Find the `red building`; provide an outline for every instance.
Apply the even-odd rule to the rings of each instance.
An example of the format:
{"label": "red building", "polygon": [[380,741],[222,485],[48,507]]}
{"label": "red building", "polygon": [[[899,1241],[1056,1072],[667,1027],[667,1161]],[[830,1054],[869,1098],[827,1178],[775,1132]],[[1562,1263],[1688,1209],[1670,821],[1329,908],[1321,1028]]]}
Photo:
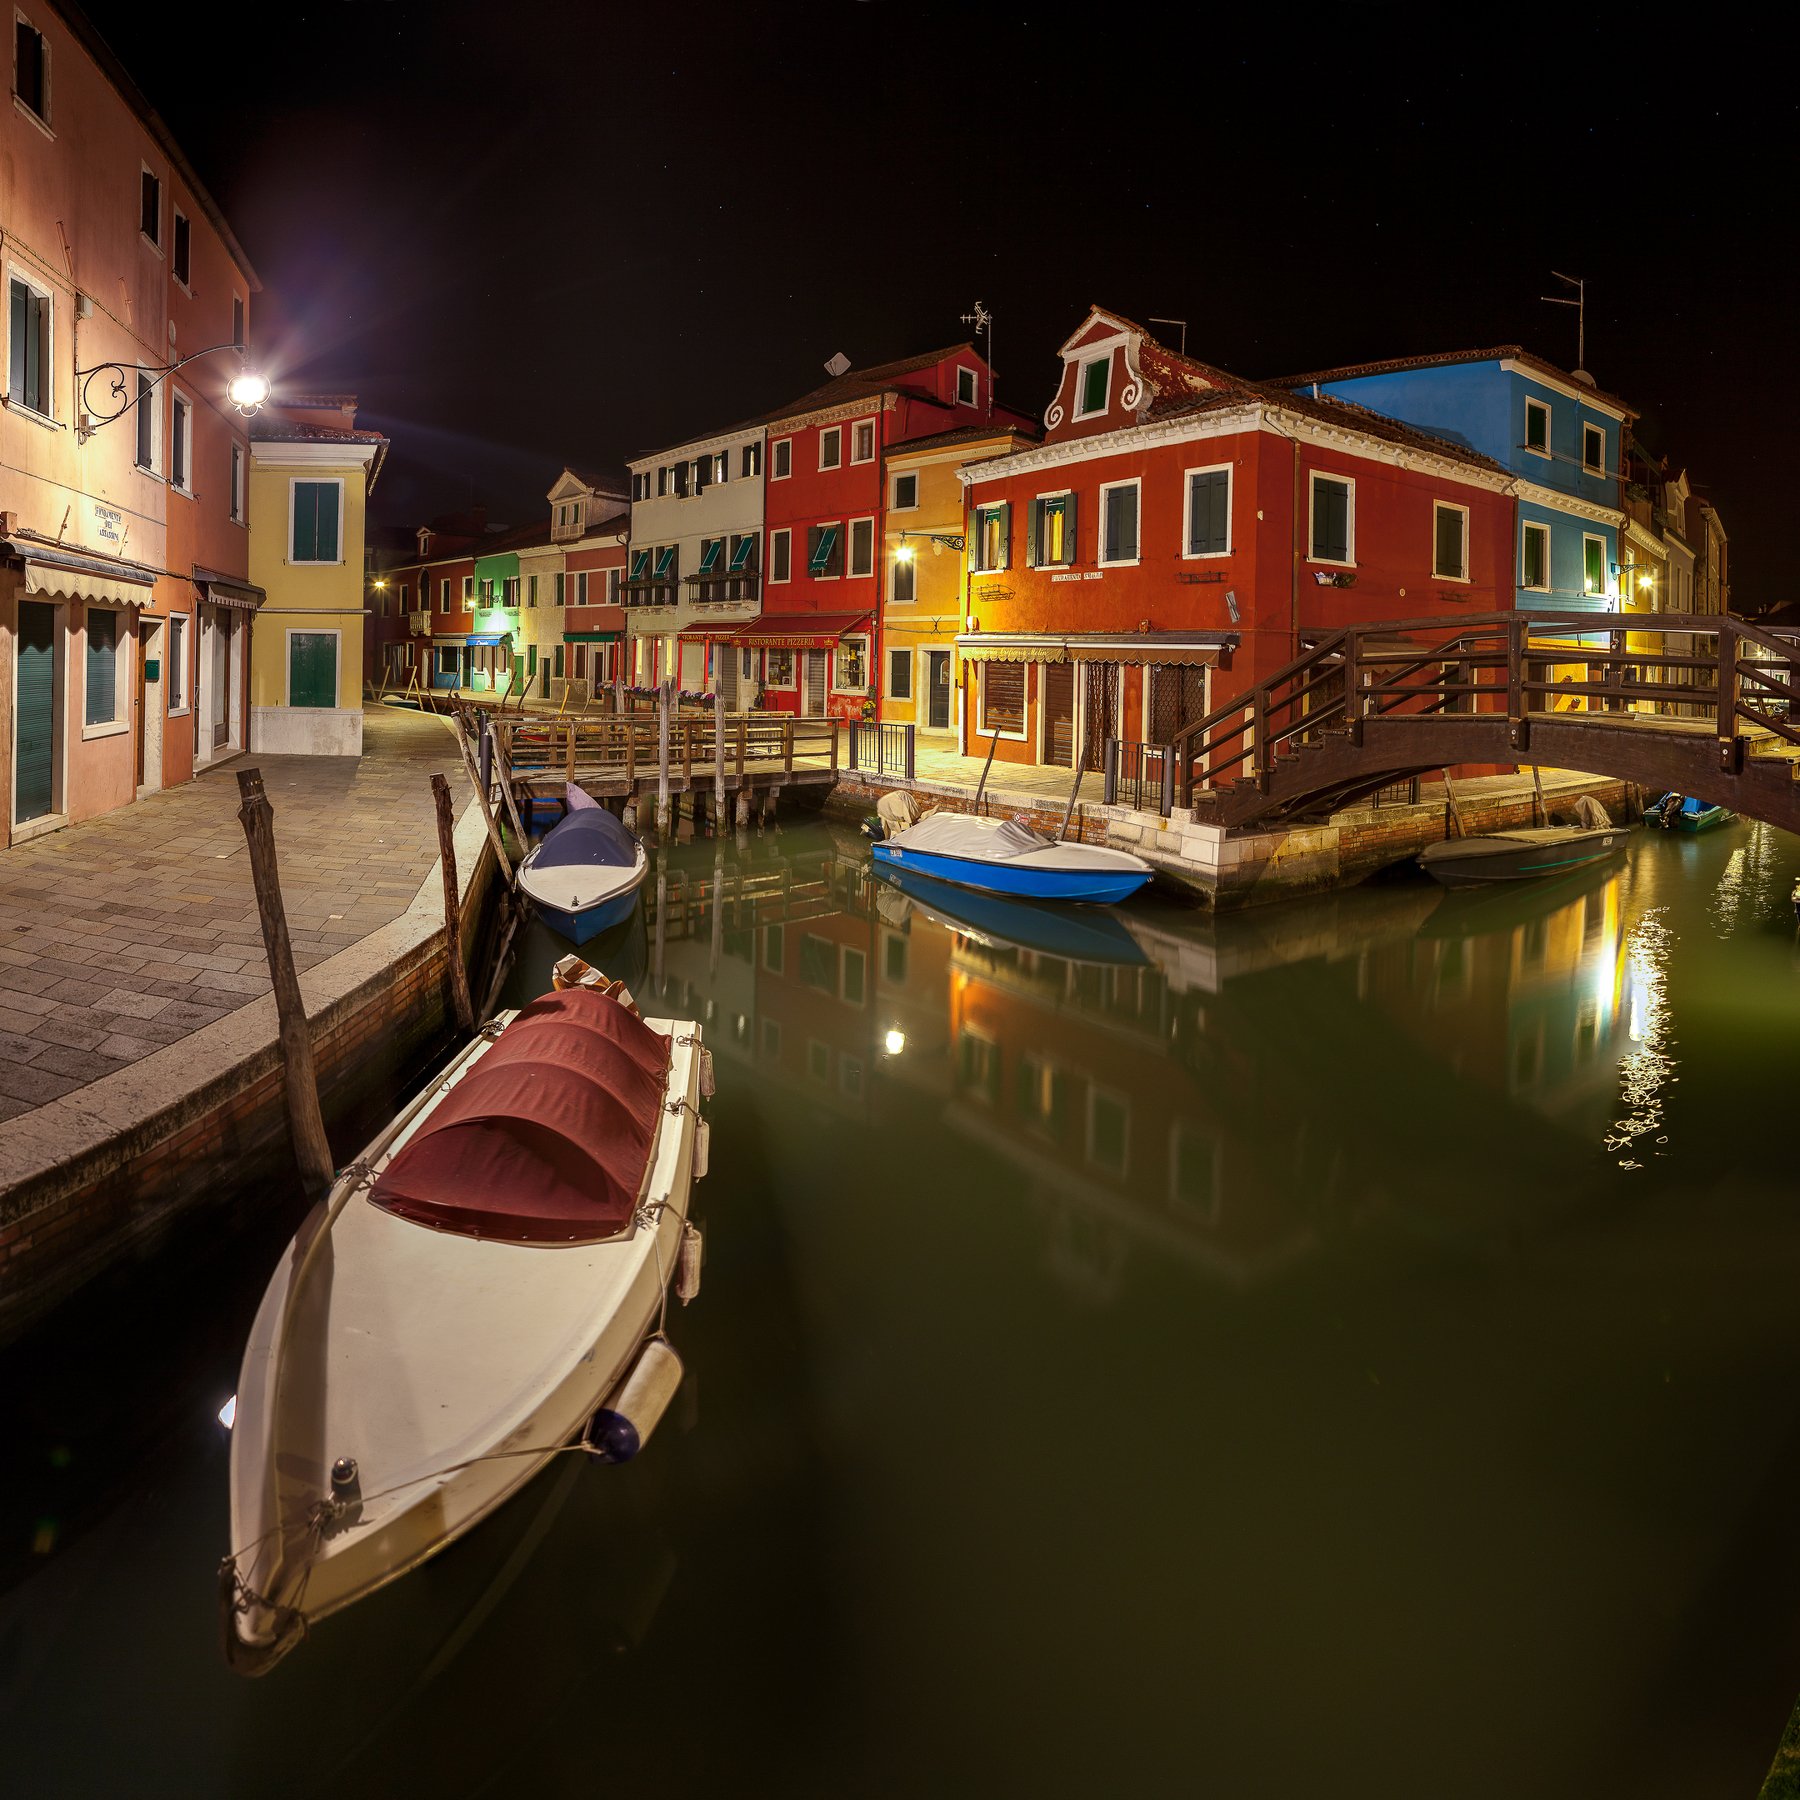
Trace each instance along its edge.
{"label": "red building", "polygon": [[627,621],[621,590],[626,568],[630,518],[627,502],[617,496],[601,495],[601,500],[616,509],[588,521],[581,537],[566,544],[566,570],[563,587],[566,598],[562,637],[570,679],[586,684],[579,691],[583,698],[592,696],[624,675]]}
{"label": "red building", "polygon": [[405,687],[416,674],[420,686],[457,687],[463,679],[467,639],[474,626],[475,558],[488,534],[485,509],[478,506],[465,514],[439,516],[415,532],[415,552],[408,560],[390,563],[378,578],[384,584],[370,593],[366,626],[364,667],[370,680]]}
{"label": "red building", "polygon": [[966,342],[913,358],[844,373],[767,417],[764,505],[765,577],[761,617],[736,631],[729,642],[757,653],[751,677],[760,683],[763,706],[810,716],[861,717],[878,692],[870,673],[877,665],[876,627],[887,503],[883,459],[885,449],[911,439],[997,416],[991,409],[991,375],[985,360]]}
{"label": "red building", "polygon": [[964,750],[1006,761],[1099,767],[1105,737],[1156,744],[1289,661],[1308,638],[1351,621],[1489,612],[1511,604],[1514,503],[1508,471],[1473,451],[1341,401],[1297,396],[1233,376],[1166,348],[1135,323],[1096,307],[1061,349],[1063,367],[1041,445],[967,468],[967,629],[958,639],[966,690]]}

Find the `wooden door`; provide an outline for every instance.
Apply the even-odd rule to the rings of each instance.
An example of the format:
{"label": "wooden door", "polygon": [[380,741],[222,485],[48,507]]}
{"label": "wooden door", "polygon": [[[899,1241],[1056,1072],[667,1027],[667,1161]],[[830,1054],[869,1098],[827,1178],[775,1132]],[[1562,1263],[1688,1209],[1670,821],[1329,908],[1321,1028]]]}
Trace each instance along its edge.
{"label": "wooden door", "polygon": [[147,704],[147,664],[153,648],[156,628],[150,621],[139,620],[133,724],[135,741],[135,785],[141,789],[146,783],[148,719]]}
{"label": "wooden door", "polygon": [[927,652],[927,729],[943,731],[950,729],[952,721],[952,705],[951,654],[947,651],[934,650]]}
{"label": "wooden door", "polygon": [[1074,745],[1074,708],[1075,668],[1073,663],[1047,664],[1044,670],[1044,763],[1067,768],[1073,767]]}

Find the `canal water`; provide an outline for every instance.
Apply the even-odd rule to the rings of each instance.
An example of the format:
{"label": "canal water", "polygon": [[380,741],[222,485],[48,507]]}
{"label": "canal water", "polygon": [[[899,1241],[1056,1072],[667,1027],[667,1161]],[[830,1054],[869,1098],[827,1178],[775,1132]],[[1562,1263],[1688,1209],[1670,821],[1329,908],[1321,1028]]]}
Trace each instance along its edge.
{"label": "canal water", "polygon": [[[879,884],[853,832],[813,820],[748,840],[676,844],[633,923],[593,948],[655,1011],[700,1018],[717,1057],[704,1292],[673,1326],[692,1379],[639,1462],[612,1470],[569,1459],[457,1549],[332,1621],[259,1683],[227,1674],[216,1644],[214,1573],[226,1536],[226,1400],[250,1313],[296,1210],[291,1194],[245,1194],[0,1358],[0,1789],[10,1795],[921,1795],[1744,1796],[1755,1793],[1800,1685],[1800,1154],[1800,950],[1789,900],[1800,843],[1746,823],[1692,840],[1640,833],[1622,870],[1524,894],[1453,896],[1411,877],[1218,921],[1153,902],[1075,921]],[[528,938],[512,998],[539,991],[560,942]]]}

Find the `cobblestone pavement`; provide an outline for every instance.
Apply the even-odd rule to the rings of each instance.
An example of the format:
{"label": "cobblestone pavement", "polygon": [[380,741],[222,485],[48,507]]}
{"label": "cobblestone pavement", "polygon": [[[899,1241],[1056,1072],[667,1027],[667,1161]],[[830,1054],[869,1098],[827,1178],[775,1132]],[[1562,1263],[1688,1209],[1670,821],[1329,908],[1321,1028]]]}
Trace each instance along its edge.
{"label": "cobblestone pavement", "polygon": [[305,971],[403,914],[438,859],[430,776],[439,769],[450,775],[459,812],[470,796],[452,737],[437,719],[377,706],[366,712],[363,757],[245,756],[190,783],[0,853],[0,1120],[15,1117],[152,1053],[270,991],[239,805],[236,770],[259,763],[272,807],[287,919],[298,967]]}

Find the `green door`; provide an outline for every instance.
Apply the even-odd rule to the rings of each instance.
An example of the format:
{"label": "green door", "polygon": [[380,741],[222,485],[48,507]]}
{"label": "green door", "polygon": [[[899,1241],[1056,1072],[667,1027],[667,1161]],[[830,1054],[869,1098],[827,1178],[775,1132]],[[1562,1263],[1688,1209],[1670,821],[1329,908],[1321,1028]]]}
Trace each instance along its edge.
{"label": "green door", "polygon": [[52,812],[55,739],[54,647],[55,609],[51,605],[22,601],[19,606],[19,621],[16,696],[15,815],[19,824],[45,816]]}
{"label": "green door", "polygon": [[294,631],[289,636],[290,673],[289,684],[289,705],[295,708],[335,708],[337,704],[337,634],[332,632],[314,632]]}

